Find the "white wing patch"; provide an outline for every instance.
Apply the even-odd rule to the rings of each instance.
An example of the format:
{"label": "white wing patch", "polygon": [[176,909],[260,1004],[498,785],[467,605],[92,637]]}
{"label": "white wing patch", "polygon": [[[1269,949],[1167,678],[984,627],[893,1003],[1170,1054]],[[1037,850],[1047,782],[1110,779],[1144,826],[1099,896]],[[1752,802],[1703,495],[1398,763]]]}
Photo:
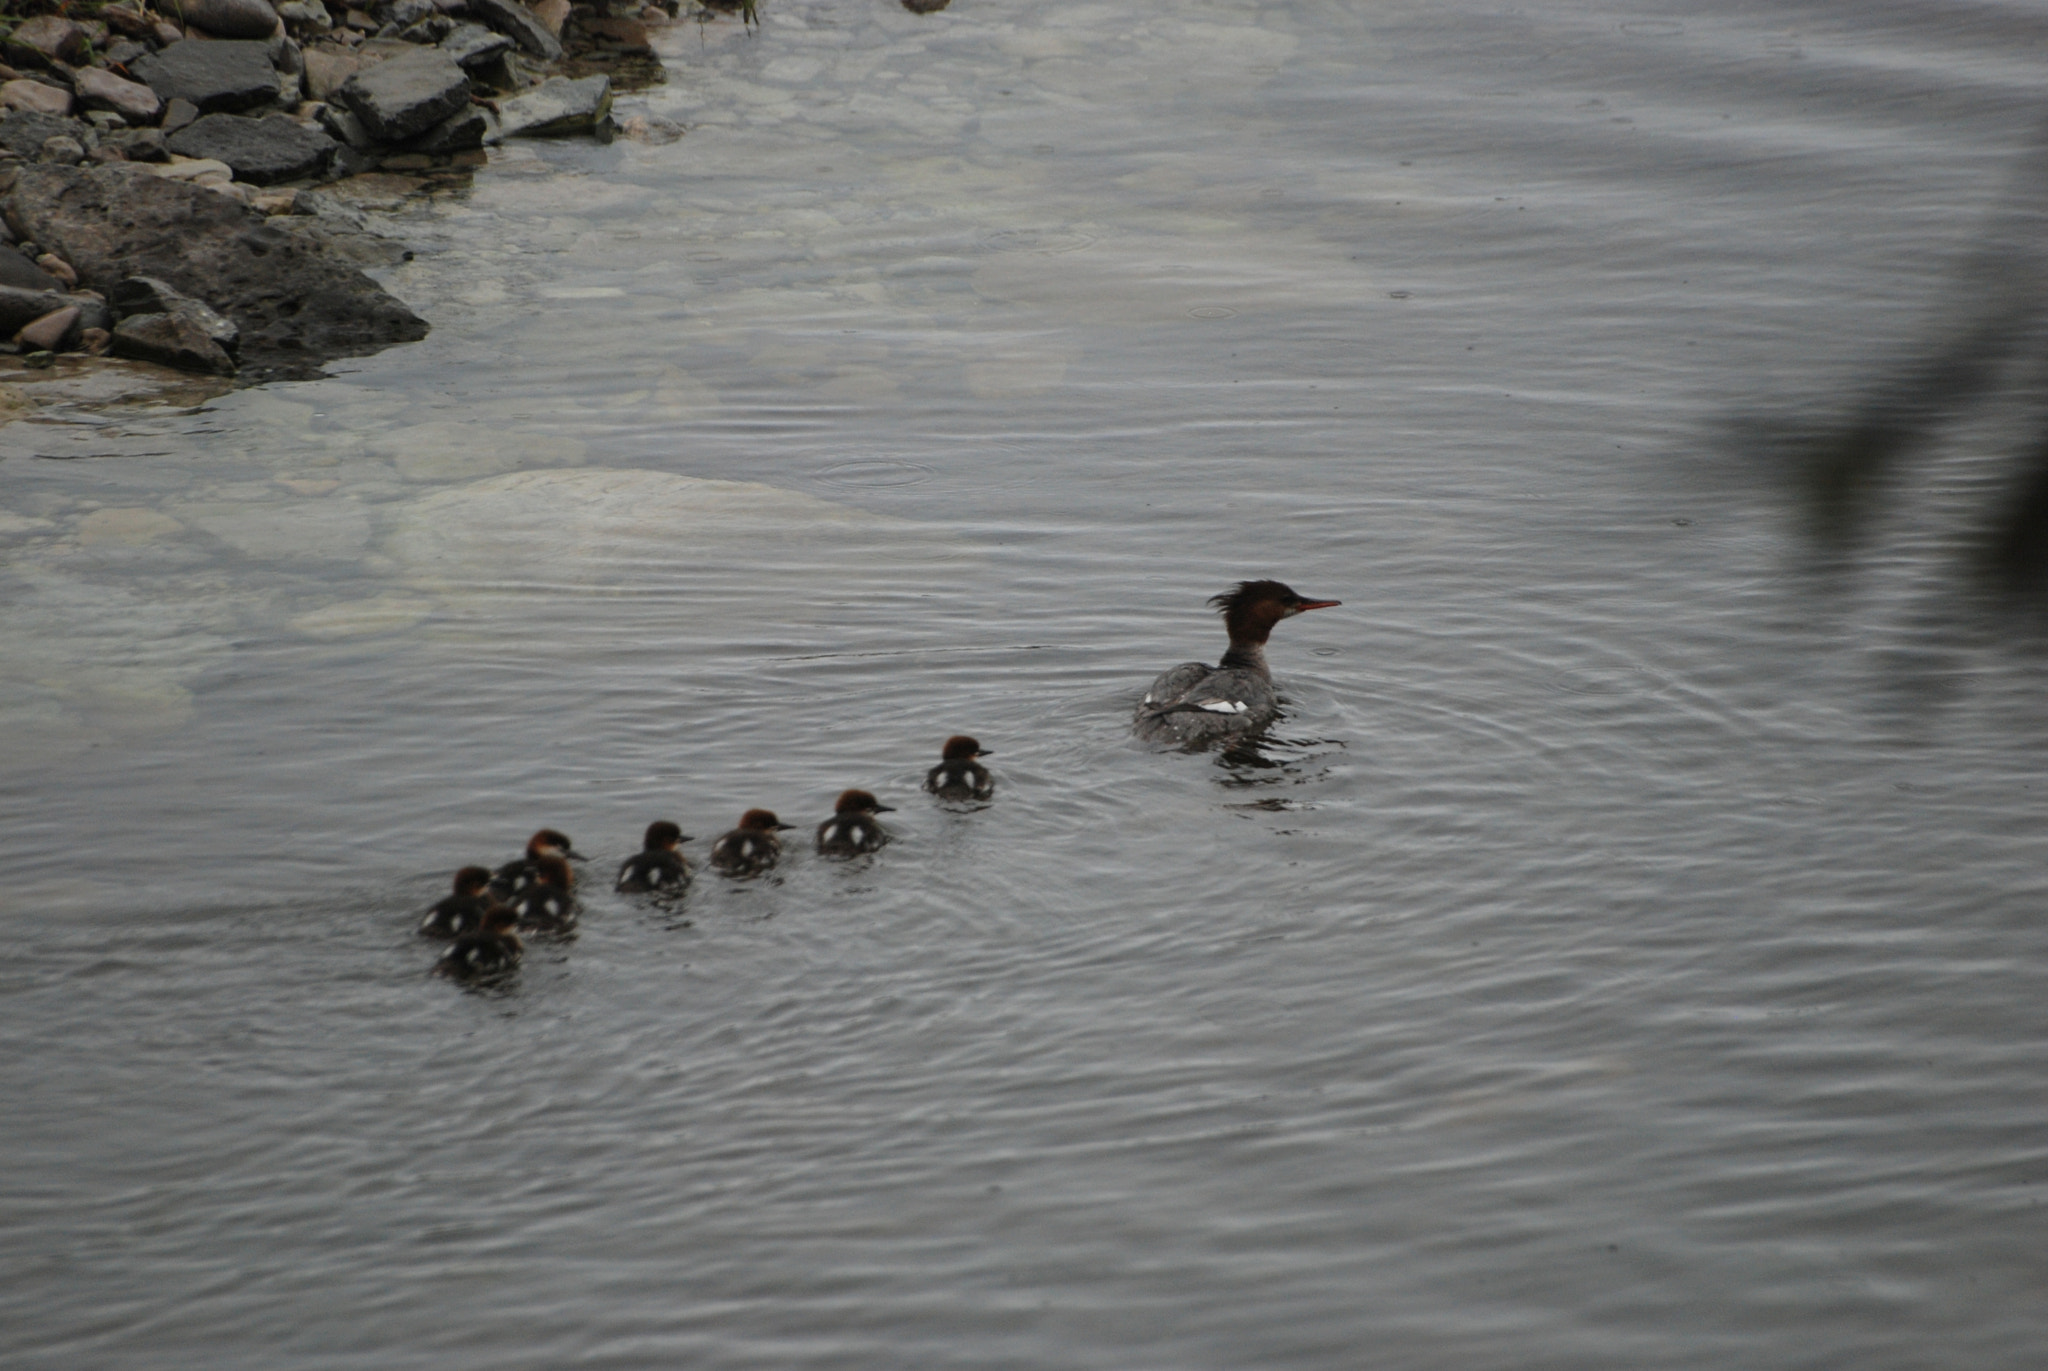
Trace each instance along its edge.
{"label": "white wing patch", "polygon": [[1201,702],[1198,707],[1204,711],[1230,715],[1246,713],[1248,707],[1244,702],[1217,699]]}

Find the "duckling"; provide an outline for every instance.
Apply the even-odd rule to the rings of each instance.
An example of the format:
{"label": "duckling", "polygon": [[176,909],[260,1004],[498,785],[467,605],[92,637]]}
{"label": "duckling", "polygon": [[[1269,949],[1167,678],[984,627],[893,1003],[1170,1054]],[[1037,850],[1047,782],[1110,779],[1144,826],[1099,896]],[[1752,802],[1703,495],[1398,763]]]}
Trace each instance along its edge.
{"label": "duckling", "polygon": [[527,845],[524,856],[499,868],[491,883],[492,893],[501,899],[508,899],[524,890],[534,882],[538,862],[547,856],[579,861],[586,860],[583,854],[576,852],[570,839],[557,830],[545,828],[536,832]]}
{"label": "duckling", "polygon": [[782,844],[777,831],[791,829],[793,825],[782,823],[771,810],[753,809],[743,814],[736,828],[721,836],[712,846],[709,859],[711,865],[727,876],[741,877],[755,875],[773,866],[779,858]]}
{"label": "duckling", "polygon": [[681,891],[692,879],[691,869],[677,849],[680,844],[691,840],[675,823],[667,821],[655,821],[645,831],[643,850],[625,862],[619,872],[614,888],[621,893],[672,893]]}
{"label": "duckling", "polygon": [[493,873],[486,867],[468,866],[456,872],[452,894],[437,903],[427,912],[418,929],[420,936],[451,939],[480,929],[485,912],[499,906],[499,902],[487,892]]}
{"label": "duckling", "polygon": [[835,816],[817,826],[816,847],[820,854],[832,856],[852,856],[875,851],[889,841],[890,834],[872,817],[877,813],[893,811],[893,807],[881,805],[873,794],[860,789],[849,789],[840,795],[835,805]]}
{"label": "duckling", "polygon": [[943,746],[941,763],[930,770],[923,785],[926,790],[945,800],[987,800],[992,797],[994,785],[990,772],[975,759],[990,754],[973,737],[957,735],[947,739]]}
{"label": "duckling", "polygon": [[560,857],[547,856],[537,859],[534,881],[512,899],[510,907],[521,930],[529,932],[565,932],[574,928],[579,919],[579,910],[572,892],[573,874],[566,860]]}
{"label": "duckling", "polygon": [[438,959],[433,969],[434,974],[467,981],[481,981],[506,974],[517,967],[524,945],[513,930],[515,917],[510,907],[493,903],[484,913],[482,923],[476,930],[457,937]]}

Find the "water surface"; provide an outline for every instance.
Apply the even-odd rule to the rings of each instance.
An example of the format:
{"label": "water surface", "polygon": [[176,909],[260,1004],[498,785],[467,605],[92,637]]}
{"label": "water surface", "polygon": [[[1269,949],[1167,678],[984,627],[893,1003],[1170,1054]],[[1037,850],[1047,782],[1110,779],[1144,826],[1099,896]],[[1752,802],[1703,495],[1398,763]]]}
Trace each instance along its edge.
{"label": "water surface", "polygon": [[[59,406],[0,430],[0,790],[6,1179],[0,1190],[0,1365],[446,1367],[2032,1366],[2043,1339],[2043,707],[2037,658],[1956,612],[1954,561],[2026,408],[1992,404],[1919,468],[1853,575],[1816,579],[1768,466],[1720,438],[1731,412],[1766,403],[1813,415],[1921,334],[2037,121],[2048,13],[2024,4],[976,4],[920,20],[891,5],[772,0],[758,34],[684,24],[663,40],[672,78],[619,110],[689,126],[680,142],[506,146],[471,190],[403,217],[419,257],[386,278],[436,329],[424,343],[199,405]],[[543,822],[614,864],[658,816],[708,840],[757,803],[808,826],[851,784],[896,803],[894,846],[854,866],[797,856],[770,882],[700,882],[677,911],[588,890],[581,937],[536,948],[511,987],[479,995],[433,981],[411,923],[460,863],[503,860]],[[1345,605],[1280,627],[1270,652],[1290,710],[1260,754],[1225,762],[1132,745],[1128,710],[1157,669],[1222,649],[1205,596],[1254,574]],[[992,748],[1001,789],[981,813],[930,806],[915,785],[955,730]]]}

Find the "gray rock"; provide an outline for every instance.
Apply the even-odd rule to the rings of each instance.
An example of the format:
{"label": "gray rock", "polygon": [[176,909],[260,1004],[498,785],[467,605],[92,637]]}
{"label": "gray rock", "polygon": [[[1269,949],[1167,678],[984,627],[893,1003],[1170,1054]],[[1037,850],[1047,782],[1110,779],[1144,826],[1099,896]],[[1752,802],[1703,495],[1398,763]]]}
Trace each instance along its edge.
{"label": "gray rock", "polygon": [[67,302],[80,310],[79,326],[81,330],[98,328],[110,332],[115,324],[114,311],[93,292],[78,292],[67,296]]}
{"label": "gray rock", "polygon": [[531,84],[521,60],[515,51],[507,49],[480,60],[467,68],[479,84],[500,91],[520,91]]}
{"label": "gray rock", "polygon": [[611,111],[610,77],[600,74],[577,79],[553,76],[532,91],[499,102],[498,109],[503,136],[557,136],[591,131]]}
{"label": "gray rock", "polygon": [[327,46],[318,46],[304,51],[304,84],[307,95],[312,99],[324,101],[331,99],[333,92],[365,65],[361,59],[352,55],[338,52]]}
{"label": "gray rock", "polygon": [[277,7],[277,13],[292,33],[311,36],[325,33],[333,29],[333,21],[325,6],[316,0],[288,0]]}
{"label": "gray rock", "polygon": [[140,314],[176,314],[188,319],[225,351],[232,354],[239,344],[239,331],[232,322],[204,302],[190,297],[157,278],[137,276],[124,278],[110,287],[108,304],[119,317]]}
{"label": "gray rock", "polygon": [[0,247],[0,286],[40,293],[59,291],[64,288],[63,283],[36,265],[28,258],[12,247]]}
{"label": "gray rock", "polygon": [[178,0],[185,22],[219,38],[230,39],[267,39],[278,27],[278,14],[265,0]]}
{"label": "gray rock", "polygon": [[73,87],[78,100],[89,110],[112,111],[127,123],[141,125],[153,122],[162,111],[162,98],[147,85],[124,79],[107,70],[87,68],[73,72]]}
{"label": "gray rock", "polygon": [[61,292],[52,290],[30,290],[0,284],[0,335],[9,336],[26,325],[70,303]]}
{"label": "gray rock", "polygon": [[383,19],[386,25],[397,30],[403,30],[438,13],[431,0],[395,0],[387,6],[379,6],[375,12]]}
{"label": "gray rock", "polygon": [[195,323],[179,313],[137,314],[122,319],[113,332],[111,351],[117,356],[149,361],[181,370],[231,376],[236,370],[235,361]]}
{"label": "gray rock", "polygon": [[405,151],[438,154],[482,148],[487,142],[496,142],[497,124],[490,112],[481,106],[471,105],[405,146]]}
{"label": "gray rock", "polygon": [[344,178],[376,171],[379,165],[379,154],[373,149],[361,149],[343,144],[336,152],[332,173],[335,178]]}
{"label": "gray rock", "polygon": [[153,21],[150,16],[144,14],[138,2],[118,5],[107,5],[98,12],[98,17],[114,32],[122,34],[129,38],[146,40],[152,36]]}
{"label": "gray rock", "polygon": [[529,9],[513,0],[469,0],[467,11],[471,17],[502,33],[509,34],[524,52],[548,61],[560,60],[565,53],[560,41]]}
{"label": "gray rock", "polygon": [[33,160],[50,138],[60,136],[72,137],[84,145],[87,137],[87,127],[78,121],[30,111],[13,111],[0,118],[0,145],[21,158]]}
{"label": "gray rock", "polygon": [[24,165],[0,202],[0,211],[17,237],[34,241],[70,262],[85,285],[101,290],[136,274],[153,277],[186,294],[205,299],[240,328],[242,366],[259,377],[317,375],[319,363],[335,357],[360,355],[425,336],[428,325],[329,247],[318,224],[296,234],[267,224],[263,215],[227,195],[132,170]]}
{"label": "gray rock", "polygon": [[209,114],[167,138],[168,150],[180,156],[216,159],[229,165],[237,180],[260,186],[317,175],[326,169],[336,145],[334,138],[277,113],[259,119],[234,114]]}
{"label": "gray rock", "polygon": [[170,158],[164,130],[156,128],[139,128],[120,131],[108,135],[104,141],[120,151],[125,160],[133,162],[164,163]]}
{"label": "gray rock", "polygon": [[320,107],[318,117],[322,125],[335,139],[351,148],[365,150],[375,147],[376,143],[358,118],[346,108],[338,104],[330,103]]}
{"label": "gray rock", "polygon": [[441,49],[466,69],[471,70],[481,67],[499,54],[513,47],[513,40],[509,37],[473,23],[463,23],[455,26],[440,42]]}
{"label": "gray rock", "polygon": [[280,32],[269,41],[268,50],[274,68],[287,77],[301,74],[304,70],[303,50],[297,42],[285,33]]}
{"label": "gray rock", "polygon": [[81,311],[76,305],[67,305],[24,326],[15,334],[15,341],[27,350],[65,351],[74,342],[81,327],[80,321]]}
{"label": "gray rock", "polygon": [[371,220],[363,210],[331,194],[311,189],[300,189],[294,198],[292,209],[294,215],[307,216],[336,227],[359,233],[371,231]]}
{"label": "gray rock", "polygon": [[270,58],[268,42],[185,40],[170,45],[161,51],[136,60],[129,70],[167,102],[187,100],[202,113],[238,112],[277,100],[282,85]]}
{"label": "gray rock", "polygon": [[197,120],[200,116],[199,110],[191,101],[180,98],[173,98],[166,103],[164,112],[160,125],[160,132],[167,136]]}
{"label": "gray rock", "polygon": [[79,24],[56,15],[42,15],[25,20],[9,34],[0,46],[9,61],[22,66],[46,66],[56,63],[74,65],[84,60],[89,50],[89,36]]}
{"label": "gray rock", "polygon": [[334,92],[335,99],[355,113],[372,136],[382,142],[398,142],[422,134],[461,110],[469,102],[469,80],[460,65],[436,49],[424,49],[399,55],[355,74]]}
{"label": "gray rock", "polygon": [[36,157],[37,162],[70,165],[83,161],[87,151],[81,140],[68,135],[57,135],[45,140]]}

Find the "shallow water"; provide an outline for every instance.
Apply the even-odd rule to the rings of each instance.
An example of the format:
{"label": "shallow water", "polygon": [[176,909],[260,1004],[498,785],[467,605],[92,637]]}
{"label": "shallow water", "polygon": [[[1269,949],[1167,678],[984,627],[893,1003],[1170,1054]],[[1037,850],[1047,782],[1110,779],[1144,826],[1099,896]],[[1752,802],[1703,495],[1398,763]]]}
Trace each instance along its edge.
{"label": "shallow water", "polygon": [[[436,325],[425,343],[197,406],[59,406],[0,430],[0,675],[5,1173],[0,1197],[0,1366],[427,1367],[2033,1366],[2044,1336],[2044,739],[2038,654],[1960,609],[1952,568],[2025,406],[1994,403],[1921,468],[1852,575],[1816,576],[1769,469],[1721,435],[1745,406],[1825,412],[1848,380],[1921,335],[2036,121],[2048,16],[2038,5],[956,4],[924,21],[888,5],[771,0],[752,39],[726,24],[669,33],[670,83],[619,108],[689,125],[679,143],[506,147],[472,190],[403,221],[421,255],[387,280]],[[1345,605],[1280,627],[1270,653],[1291,709],[1260,756],[1224,762],[1133,746],[1128,709],[1157,669],[1222,648],[1205,596],[1258,573]],[[433,981],[411,923],[462,862],[503,860],[543,822],[599,855],[579,938],[535,948],[511,987],[475,994]],[[810,825],[849,784],[896,803],[894,846],[853,866],[797,855],[773,881],[699,881],[678,911],[610,896],[601,878],[657,816],[708,840],[752,804]],[[987,811],[945,812],[914,789],[948,732],[991,747],[1001,790]]]}

